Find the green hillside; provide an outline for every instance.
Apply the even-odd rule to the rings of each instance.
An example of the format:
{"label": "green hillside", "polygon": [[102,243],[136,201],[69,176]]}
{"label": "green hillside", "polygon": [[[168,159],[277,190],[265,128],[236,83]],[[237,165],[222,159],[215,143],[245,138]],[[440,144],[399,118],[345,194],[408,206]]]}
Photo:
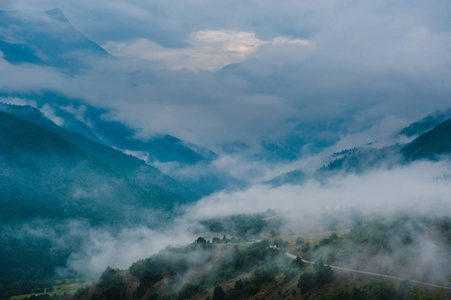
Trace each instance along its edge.
{"label": "green hillside", "polygon": [[[54,133],[6,112],[0,112],[0,288],[0,298],[21,294],[27,294],[47,288],[56,282],[56,268],[64,268],[71,253],[79,248],[79,238],[71,235],[70,220],[78,220],[95,227],[109,228],[113,231],[128,225],[143,224],[150,226],[160,225],[161,220],[172,216],[176,207],[189,201],[181,195],[157,184],[168,180],[170,185],[179,186],[176,182],[155,169],[147,166],[138,159],[75,134],[64,131],[46,119],[39,120],[48,127],[53,127]],[[41,226],[45,222],[45,228],[55,230],[57,237],[65,237],[67,243],[64,247],[58,246],[49,238],[27,231]]]}
{"label": "green hillside", "polygon": [[410,143],[403,147],[402,152],[407,160],[430,159],[434,160],[439,158],[438,156],[451,153],[451,119],[441,123],[436,127],[429,131],[423,134]]}
{"label": "green hillside", "polygon": [[333,175],[339,172],[343,172],[361,174],[369,170],[382,167],[387,167],[389,168],[394,165],[399,165],[403,160],[399,152],[399,146],[397,145],[381,148],[373,148],[369,147],[355,148],[344,152],[342,156],[329,163],[328,165],[317,170],[314,175],[317,179],[321,179],[327,176]]}
{"label": "green hillside", "polygon": [[[423,159],[430,160],[438,160],[440,157],[451,153],[451,119],[448,119],[422,134],[408,144],[402,145],[396,144],[381,148],[377,148],[369,146],[350,149],[334,154],[336,158],[326,165],[320,168],[314,172],[313,177],[319,181],[342,172],[357,174],[361,174],[367,171],[379,168],[390,168],[410,163],[414,161]],[[280,186],[284,184],[299,184],[308,179],[301,170],[297,169],[274,178],[264,183],[276,186]],[[417,122],[402,130],[403,134],[416,132],[424,130],[438,119],[430,116]]]}
{"label": "green hillside", "polygon": [[157,169],[148,165],[143,161],[133,156],[125,154],[118,150],[105,145],[99,142],[94,141],[82,135],[68,131],[57,125],[47,118],[38,110],[29,106],[22,106],[16,105],[0,104],[0,110],[7,112],[37,125],[66,139],[103,163],[112,167],[116,170],[124,174],[129,178],[142,184],[147,184],[158,185],[175,193],[189,200],[194,200],[198,198],[196,194],[170,177],[165,175]]}
{"label": "green hillside", "polygon": [[[127,160],[122,159],[127,156],[116,150],[107,147],[103,148],[99,144],[86,142],[86,148],[91,145],[91,154],[58,135],[7,113],[0,113],[0,164],[1,168],[0,179],[0,199],[1,203],[0,222],[15,222],[36,217],[43,218],[87,218],[94,223],[113,223],[126,220],[132,208],[145,208],[163,210],[168,210],[178,204],[187,202],[185,198],[156,184],[127,177],[124,166],[131,167],[130,161],[136,162],[136,167],[140,166],[140,160],[131,157]],[[106,164],[114,160],[118,162],[113,166]],[[104,159],[99,160],[94,154]],[[114,168],[122,165],[124,168]],[[79,138],[85,141],[90,140]]]}
{"label": "green hillside", "polygon": [[432,129],[437,126],[441,123],[451,118],[451,108],[443,111],[438,111],[432,114],[427,116],[422,119],[415,122],[404,128],[400,132],[400,134],[409,137],[421,134],[427,131]]}

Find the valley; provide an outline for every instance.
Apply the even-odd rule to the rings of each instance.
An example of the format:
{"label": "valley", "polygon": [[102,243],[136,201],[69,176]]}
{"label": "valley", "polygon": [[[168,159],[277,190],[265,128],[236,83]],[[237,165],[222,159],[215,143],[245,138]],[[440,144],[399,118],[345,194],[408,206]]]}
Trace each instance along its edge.
{"label": "valley", "polygon": [[243,299],[376,300],[451,300],[451,61],[451,4],[447,0],[402,2],[383,0],[375,2],[349,1],[214,1],[58,1],[0,0],[0,300],[238,300]]}

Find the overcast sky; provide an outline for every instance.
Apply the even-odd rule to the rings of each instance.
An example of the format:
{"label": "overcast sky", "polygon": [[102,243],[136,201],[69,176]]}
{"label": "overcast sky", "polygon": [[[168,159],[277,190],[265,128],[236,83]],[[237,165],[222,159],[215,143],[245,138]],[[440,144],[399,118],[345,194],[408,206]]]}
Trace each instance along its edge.
{"label": "overcast sky", "polygon": [[[351,0],[335,1],[200,1],[118,1],[102,0],[32,1],[2,0],[0,9],[43,10],[59,7],[76,28],[119,59],[110,63],[97,62],[90,72],[73,76],[63,75],[59,71],[26,66],[12,66],[2,62],[2,87],[8,89],[52,88],[68,95],[81,98],[90,104],[108,109],[112,112],[105,117],[122,121],[134,127],[140,137],[145,138],[157,133],[169,133],[185,140],[215,149],[218,145],[243,141],[256,145],[263,139],[276,139],[287,134],[300,123],[340,120],[335,133],[341,137],[358,134],[361,143],[383,138],[399,127],[436,110],[451,107],[451,17],[451,1],[441,1],[355,1]],[[230,64],[242,64],[234,68],[220,69]],[[379,124],[389,119],[385,128]]]}

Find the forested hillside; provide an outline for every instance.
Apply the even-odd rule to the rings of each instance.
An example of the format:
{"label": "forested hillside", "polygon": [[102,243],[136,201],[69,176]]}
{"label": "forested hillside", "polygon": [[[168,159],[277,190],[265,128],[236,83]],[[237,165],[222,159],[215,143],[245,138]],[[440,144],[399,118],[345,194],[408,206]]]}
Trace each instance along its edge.
{"label": "forested hillside", "polygon": [[[44,118],[35,119],[36,124],[40,122],[53,132],[7,113],[0,112],[0,247],[0,260],[2,267],[0,271],[0,295],[24,294],[34,289],[45,287],[53,276],[57,267],[64,267],[71,252],[77,249],[77,240],[66,236],[72,243],[71,250],[56,248],[50,240],[30,233],[17,236],[14,231],[24,227],[35,226],[41,220],[54,229],[72,220],[84,220],[92,226],[106,226],[118,229],[125,225],[140,224],[155,226],[163,219],[176,213],[172,210],[182,204],[188,203],[195,195],[182,187],[174,180],[136,158],[78,135],[65,131]],[[69,228],[62,227],[57,234],[63,237]],[[167,188],[174,187],[174,191]],[[191,198],[184,198],[188,194]]]}
{"label": "forested hillside", "polygon": [[162,187],[157,182],[143,181],[127,177],[126,167],[130,167],[130,161],[135,163],[135,168],[145,165],[137,159],[78,136],[81,141],[86,142],[85,147],[90,149],[89,153],[60,136],[9,114],[0,113],[0,123],[2,178],[1,199],[2,203],[1,222],[15,222],[36,217],[43,218],[67,218],[84,217],[95,223],[115,223],[125,219],[128,208],[148,208],[168,210],[178,204],[187,202],[184,197]]}
{"label": "forested hillside", "polygon": [[[420,160],[431,160],[435,161],[451,153],[451,119],[440,123],[439,121],[448,115],[449,111],[443,113],[428,117],[420,121],[413,123],[401,131],[405,135],[412,136],[414,131],[422,133],[417,138],[406,144],[395,144],[390,146],[380,147],[374,147],[371,145],[345,150],[339,153],[335,153],[331,156],[332,161],[315,171],[311,178],[321,181],[331,176],[344,172],[344,173],[361,174],[368,171],[383,168],[389,169],[405,165]],[[297,169],[274,178],[264,183],[266,183],[278,186],[285,184],[300,184],[309,178],[304,174],[302,170]],[[429,127],[435,125],[432,129],[427,130]]]}
{"label": "forested hillside", "polygon": [[164,174],[157,169],[148,165],[142,160],[105,145],[97,141],[92,140],[80,134],[74,133],[64,129],[47,118],[38,110],[32,107],[15,105],[0,104],[0,109],[39,126],[62,137],[94,157],[101,162],[112,167],[116,170],[124,174],[128,178],[144,185],[149,184],[154,185],[158,185],[164,188],[172,191],[189,200],[193,200],[199,198],[196,194],[170,177]]}
{"label": "forested hillside", "polygon": [[406,158],[406,159],[411,161],[421,159],[438,160],[440,155],[445,155],[451,153],[451,119],[443,122],[434,128],[421,135],[410,143],[403,147],[402,152]]}

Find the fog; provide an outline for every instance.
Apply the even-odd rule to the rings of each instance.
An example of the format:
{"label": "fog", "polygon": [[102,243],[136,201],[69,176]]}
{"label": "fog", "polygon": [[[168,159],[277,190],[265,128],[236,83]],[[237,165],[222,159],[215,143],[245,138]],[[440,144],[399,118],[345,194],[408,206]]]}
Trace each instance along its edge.
{"label": "fog", "polygon": [[[81,64],[75,67],[9,63],[0,52],[0,101],[38,107],[44,115],[60,126],[66,121],[56,113],[58,108],[72,114],[96,133],[86,112],[88,107],[102,110],[101,119],[120,122],[132,130],[135,138],[144,141],[159,135],[170,134],[186,143],[208,148],[217,154],[214,160],[187,166],[177,162],[150,161],[146,153],[123,150],[143,158],[166,173],[177,178],[199,178],[213,174],[219,178],[232,177],[245,184],[218,191],[188,206],[178,207],[177,219],[164,220],[162,228],[149,225],[157,222],[128,223],[118,228],[91,226],[84,220],[65,221],[58,224],[58,230],[50,230],[47,220],[37,220],[22,227],[17,233],[49,239],[54,246],[71,252],[67,265],[57,271],[61,274],[76,272],[95,281],[107,266],[122,269],[171,245],[182,245],[193,242],[199,235],[187,230],[202,220],[240,214],[251,214],[273,209],[288,222],[282,233],[322,231],[321,216],[325,213],[348,217],[350,210],[370,220],[376,216],[424,216],[438,218],[451,216],[450,157],[441,157],[440,161],[420,161],[399,166],[389,160],[382,166],[358,174],[338,173],[320,181],[310,176],[320,167],[329,163],[333,153],[370,144],[377,148],[410,141],[395,134],[402,128],[434,111],[449,108],[451,95],[450,76],[451,25],[449,1],[419,1],[396,3],[389,0],[375,2],[349,1],[286,1],[276,6],[270,1],[223,1],[213,4],[209,1],[198,1],[190,5],[182,1],[155,1],[151,3],[130,3],[126,1],[22,1],[2,1],[0,9],[32,10],[15,26],[0,27],[0,36],[23,46],[28,42],[20,28],[41,30],[32,24],[33,18],[48,22],[45,34],[58,34],[58,24],[48,18],[41,20],[37,12],[59,6],[75,28],[111,53],[115,58],[98,59],[84,53],[76,54]],[[444,245],[423,235],[416,227],[412,229],[413,247],[404,249],[394,236],[389,247],[400,250],[391,256],[376,256],[366,265],[371,271],[389,265],[408,252],[414,258],[406,262],[410,275],[422,279],[422,272],[438,273],[427,280],[444,280],[445,267],[450,255]],[[278,161],[265,160],[265,143],[280,143],[295,147],[301,153],[295,159]],[[298,168],[308,176],[305,182],[274,187],[262,182]],[[65,104],[56,101],[40,104],[33,97],[49,91],[70,99]],[[140,211],[142,221],[154,218],[152,212]],[[342,266],[357,268],[361,261],[345,261]],[[292,138],[305,138],[305,143],[291,145],[288,141]]]}
{"label": "fog", "polygon": [[[450,213],[450,203],[447,195],[451,190],[448,179],[446,179],[450,166],[449,162],[420,162],[404,167],[371,171],[360,175],[342,174],[330,178],[324,183],[311,180],[301,185],[286,185],[276,188],[265,185],[255,185],[248,189],[230,193],[220,192],[200,200],[189,212],[189,215],[201,218],[211,216],[226,214],[251,213],[269,208],[275,209],[283,213],[295,210],[304,211],[324,209],[341,209],[354,207],[365,210],[373,209],[384,210],[408,209],[419,212],[443,214],[445,216]],[[439,178],[445,176],[444,180]]]}
{"label": "fog", "polygon": [[[420,216],[437,218],[448,217],[451,213],[449,174],[450,162],[418,162],[409,166],[371,171],[362,175],[342,174],[329,178],[326,182],[320,183],[312,179],[301,185],[289,185],[273,188],[268,185],[256,184],[244,190],[229,192],[219,192],[203,199],[185,209],[185,213],[176,219],[167,221],[164,227],[149,227],[144,224],[117,229],[102,227],[91,227],[85,222],[76,220],[58,225],[66,232],[63,236],[50,229],[45,222],[25,226],[21,232],[50,239],[55,246],[72,251],[67,264],[67,268],[59,269],[60,275],[71,270],[95,280],[108,266],[115,268],[128,268],[133,262],[150,256],[169,246],[183,245],[194,242],[201,233],[194,233],[188,229],[199,225],[200,220],[224,217],[236,214],[251,214],[273,209],[277,211],[278,215],[286,220],[287,227],[281,231],[303,233],[324,231],[324,218],[341,218],[350,225],[354,220],[349,217],[351,212],[369,220],[374,216]],[[423,261],[413,273],[420,277],[421,266],[431,268],[440,263],[440,259],[431,263],[437,253],[443,250],[443,245],[429,242],[422,236],[414,239],[419,244],[412,256],[420,256]],[[402,251],[412,251],[399,246],[393,239],[393,248]],[[357,267],[357,263],[348,263],[345,267]],[[205,238],[211,238],[211,233],[205,232]],[[396,255],[384,259],[389,260],[396,259]],[[374,271],[372,265],[368,263],[367,268]],[[447,258],[446,253],[440,257]],[[412,235],[416,234],[415,227]],[[74,246],[74,240],[78,241]]]}
{"label": "fog", "polygon": [[[428,226],[428,222],[436,222],[441,219],[430,218],[431,214],[398,211],[394,213],[376,214],[365,216],[371,227],[366,229],[366,243],[357,243],[353,241],[345,241],[339,249],[326,245],[313,254],[312,259],[326,259],[331,256],[338,257],[333,262],[334,266],[396,276],[403,278],[427,282],[436,282],[447,283],[451,274],[449,267],[451,259],[451,253],[447,243],[439,233],[435,232]],[[373,243],[377,240],[377,244]]]}
{"label": "fog", "polygon": [[[12,65],[0,60],[1,91],[11,93],[54,91],[107,111],[105,118],[121,121],[135,130],[138,138],[146,139],[157,134],[171,134],[185,141],[204,146],[219,153],[227,143],[246,143],[251,151],[258,152],[262,141],[280,141],[301,124],[336,122],[329,135],[355,136],[376,124],[386,123],[393,129],[395,125],[407,124],[439,109],[449,108],[449,74],[450,24],[446,14],[451,8],[445,0],[430,6],[428,1],[417,1],[408,5],[384,1],[373,3],[350,1],[340,4],[333,1],[323,4],[313,1],[291,1],[275,6],[266,1],[229,4],[225,2],[188,4],[177,1],[175,6],[159,1],[154,4],[123,2],[55,1],[49,0],[38,3],[25,1],[5,1],[0,8],[41,11],[59,6],[76,29],[113,53],[117,59],[104,61],[81,54],[81,61],[88,66],[78,71],[32,65]],[[9,26],[5,31],[17,36],[21,43],[27,42],[18,29]],[[265,19],[270,14],[271,23]],[[368,140],[367,135],[359,138]]]}

